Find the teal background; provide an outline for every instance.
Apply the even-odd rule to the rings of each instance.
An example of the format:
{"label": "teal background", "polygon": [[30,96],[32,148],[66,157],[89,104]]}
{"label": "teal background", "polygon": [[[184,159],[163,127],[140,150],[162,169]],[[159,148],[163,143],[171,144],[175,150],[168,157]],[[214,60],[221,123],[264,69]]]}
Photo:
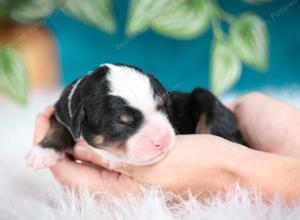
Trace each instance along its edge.
{"label": "teal background", "polygon": [[[45,22],[55,36],[58,45],[63,83],[65,84],[95,68],[102,63],[109,63],[120,62],[137,66],[150,73],[154,74],[169,89],[188,91],[197,86],[208,87],[209,82],[210,47],[212,39],[212,34],[210,29],[203,35],[190,40],[176,40],[161,35],[150,30],[140,34],[133,38],[125,36],[124,30],[127,14],[128,1],[114,1],[114,7],[117,19],[118,31],[113,34],[109,34],[71,18],[58,11],[51,15]],[[224,0],[219,3],[226,10],[236,15],[242,12],[249,11],[257,12],[266,22],[270,35],[270,53],[268,70],[263,74],[244,65],[242,77],[232,90],[238,91],[261,90],[267,86],[282,87],[300,85],[300,0],[284,1],[274,1],[260,5],[250,5],[240,1],[229,1]]]}

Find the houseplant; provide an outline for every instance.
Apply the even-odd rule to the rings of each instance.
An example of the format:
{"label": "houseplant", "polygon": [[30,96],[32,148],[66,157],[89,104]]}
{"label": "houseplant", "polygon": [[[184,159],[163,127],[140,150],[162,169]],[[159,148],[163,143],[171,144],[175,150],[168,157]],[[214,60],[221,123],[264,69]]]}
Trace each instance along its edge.
{"label": "houseplant", "polygon": [[[126,34],[130,36],[139,34],[147,29],[151,29],[160,34],[177,39],[189,39],[202,35],[211,27],[213,31],[213,38],[211,48],[211,59],[210,82],[212,91],[217,95],[224,93],[237,82],[242,72],[242,63],[262,71],[267,68],[268,52],[268,33],[264,21],[255,14],[248,12],[235,16],[223,10],[215,0],[130,0],[127,22]],[[30,36],[41,31],[47,32],[43,26],[43,19],[60,10],[82,21],[96,26],[107,32],[114,32],[115,26],[111,0],[87,0],[83,1],[77,0],[2,0],[0,4],[0,21],[7,26],[7,22],[24,27],[30,25],[29,32]],[[28,62],[24,64],[24,58],[15,42],[2,42],[0,37],[0,70],[0,92],[9,96],[21,103],[25,103],[28,96],[29,83],[27,72],[33,74],[32,68],[28,68]],[[223,31],[222,26],[225,21],[230,27],[228,33]],[[43,60],[56,60],[54,51],[49,51],[51,58]],[[45,34],[44,38],[51,44],[51,36]],[[53,72],[57,72],[56,63],[52,63]],[[247,0],[247,2],[257,3],[264,0]],[[45,81],[55,82],[57,77],[51,78]],[[4,27],[0,25],[0,31]]]}
{"label": "houseplant", "polygon": [[[139,34],[147,29],[151,29],[163,35],[178,39],[188,39],[197,37],[203,34],[211,27],[213,32],[213,38],[211,47],[210,82],[211,89],[216,95],[220,95],[232,87],[238,80],[242,72],[241,69],[242,62],[247,65],[260,71],[264,71],[267,67],[268,55],[268,32],[264,21],[258,16],[250,12],[243,13],[237,16],[231,14],[223,10],[215,0],[178,0],[174,1],[170,0],[131,0],[130,2],[128,22],[126,31],[128,35],[134,35]],[[229,25],[229,32],[225,33],[221,27],[224,22]],[[256,3],[263,2],[263,0],[247,0],[248,3]]]}
{"label": "houseplant", "polygon": [[58,64],[55,43],[50,33],[44,26],[44,19],[61,10],[66,13],[82,21],[98,27],[108,32],[114,31],[115,27],[111,4],[110,0],[88,0],[84,1],[76,0],[4,0],[0,2],[0,92],[21,104],[25,104],[27,100],[30,87],[52,87],[57,83],[58,77]]}

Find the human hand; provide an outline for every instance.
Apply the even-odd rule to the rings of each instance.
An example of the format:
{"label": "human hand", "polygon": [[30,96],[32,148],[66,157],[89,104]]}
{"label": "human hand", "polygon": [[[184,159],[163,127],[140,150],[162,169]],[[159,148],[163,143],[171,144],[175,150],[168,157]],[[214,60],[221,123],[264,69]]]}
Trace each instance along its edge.
{"label": "human hand", "polygon": [[[241,131],[247,142],[254,149],[292,156],[299,157],[299,152],[300,148],[298,131],[300,130],[300,111],[296,108],[283,102],[278,101],[270,97],[257,93],[251,93],[236,100],[230,107],[233,110],[237,117]],[[118,171],[150,184],[159,185],[178,190],[184,186],[192,186],[194,181],[189,178],[193,171],[187,171],[196,167],[198,172],[198,176],[202,176],[200,185],[204,184],[205,176],[212,171],[216,167],[220,168],[225,160],[222,149],[227,153],[232,154],[232,146],[237,144],[229,143],[223,139],[207,135],[203,135],[195,137],[189,136],[178,136],[174,148],[166,158],[160,162],[149,167],[130,167],[130,166],[119,168]],[[83,160],[88,160],[94,163],[104,165],[97,154],[90,153],[90,157],[82,156],[78,153],[77,157]],[[195,157],[197,150],[202,164],[197,161],[191,162]],[[211,181],[208,185],[202,185],[202,190],[210,188],[214,188]],[[238,158],[243,150],[240,148],[236,148]],[[183,172],[178,175],[176,175],[179,164]],[[176,174],[170,172],[173,168],[176,168]],[[217,157],[219,164],[212,160]],[[206,169],[198,169],[199,166]],[[191,184],[185,184],[186,181]],[[198,163],[198,167],[194,163]],[[199,183],[195,185],[199,186]]]}
{"label": "human hand", "polygon": [[[249,149],[238,144],[230,142],[220,137],[209,135],[180,135],[176,137],[175,144],[171,151],[160,161],[152,165],[144,166],[132,166],[130,165],[113,168],[118,172],[122,173],[150,186],[158,186],[167,191],[175,192],[184,196],[188,189],[197,195],[200,191],[202,195],[211,195],[215,192],[219,192],[228,188],[232,187],[238,177],[232,171],[232,167],[238,166],[235,159],[246,153]],[[73,154],[77,159],[89,162],[103,166],[107,166],[93,148],[84,143],[80,143],[74,149]]]}
{"label": "human hand", "polygon": [[295,157],[300,157],[300,137],[299,133],[300,129],[300,110],[293,106],[260,93],[251,93],[239,98],[228,106],[236,115],[240,129],[246,141],[250,146],[250,147],[258,150],[280,154]]}
{"label": "human hand", "polygon": [[[123,196],[127,193],[131,193],[137,194],[141,192],[141,188],[144,186],[131,178],[119,173],[107,170],[101,167],[97,167],[93,165],[85,163],[77,163],[65,157],[61,160],[55,165],[50,168],[55,178],[63,185],[74,187],[86,187],[90,190],[94,192],[102,192],[113,195],[118,196]],[[53,107],[47,107],[43,113],[39,113],[36,118],[35,130],[34,137],[34,143],[40,142],[46,134],[50,127],[50,123],[49,119],[52,114],[54,110]],[[77,145],[83,146],[84,143],[80,142]],[[80,153],[80,147],[79,150]]]}
{"label": "human hand", "polygon": [[[233,175],[229,170],[233,158],[237,157],[236,154],[241,154],[240,150],[245,148],[221,138],[210,135],[187,135],[183,136],[177,136],[175,146],[161,162],[150,166],[142,166],[136,167],[132,166],[120,167],[116,169],[124,174],[102,168],[89,163],[106,166],[96,152],[86,142],[82,141],[78,142],[74,147],[73,153],[75,158],[80,160],[89,162],[77,163],[68,159],[66,157],[50,168],[54,176],[61,184],[74,187],[84,186],[95,192],[104,192],[118,196],[124,196],[126,193],[137,194],[141,192],[141,188],[147,186],[159,186],[166,190],[169,190],[183,194],[189,189],[196,193],[200,192],[209,194],[231,186],[235,180]],[[46,112],[38,114],[36,121],[36,127],[34,140],[36,144],[42,139],[50,127],[49,119],[53,111],[53,108],[47,108]]]}
{"label": "human hand", "polygon": [[[150,166],[142,166],[138,167],[130,166],[120,167],[115,170],[135,179],[123,176],[129,182],[125,183],[119,182],[118,177],[111,178],[111,182],[104,178],[97,178],[107,175],[111,177],[117,173],[102,168],[91,172],[82,170],[82,166],[87,164],[79,165],[72,161],[64,160],[53,167],[52,171],[57,179],[64,184],[75,186],[84,185],[97,192],[102,190],[112,192],[120,195],[127,189],[126,184],[129,184],[133,188],[129,192],[137,193],[141,182],[149,185],[160,186],[164,189],[182,193],[189,189],[196,193],[210,194],[216,191],[225,190],[233,185],[237,180],[247,179],[247,181],[255,180],[255,173],[251,166],[244,166],[249,168],[248,172],[236,172],[236,168],[242,163],[252,161],[256,158],[261,158],[258,167],[263,167],[267,158],[273,161],[273,167],[277,160],[274,156],[253,151],[238,144],[233,143],[221,138],[209,135],[187,135],[183,136],[177,136],[175,146],[164,159],[157,163]],[[259,94],[252,94],[236,100],[231,107],[235,113],[241,126],[241,130],[247,141],[250,145],[262,150],[268,150],[273,152],[280,151],[279,147],[283,145],[276,143],[276,138],[284,144],[283,138],[271,132],[268,126],[277,125],[281,121],[279,120],[273,124],[270,116],[268,124],[264,126],[264,119],[269,117],[272,112],[272,107],[265,107],[271,112],[267,113],[262,107],[259,111],[248,112],[254,109],[253,106],[265,104],[269,104],[275,108],[277,113],[280,115],[282,111],[292,115],[291,119],[299,114],[297,109],[267,97],[263,101]],[[83,142],[76,144],[73,153],[76,159],[86,161],[106,167],[106,165],[90,146]],[[244,178],[240,179],[240,177],[253,172],[254,177]],[[265,144],[269,144],[266,146],[277,146],[274,148],[264,148]],[[258,126],[255,119],[259,119],[262,124]],[[267,166],[265,175],[267,176],[270,170]],[[261,99],[261,103],[255,103],[257,98]],[[114,188],[111,190],[111,183],[115,183]],[[276,107],[282,107],[281,111],[277,111]],[[247,124],[248,114],[249,116],[249,127]],[[257,132],[252,136],[251,131]],[[266,186],[267,179],[262,185]],[[285,151],[286,154],[291,153],[291,151]],[[277,115],[273,112],[273,118]],[[105,171],[105,175],[102,175],[102,171]],[[279,117],[274,119],[278,119],[285,120]],[[286,125],[286,128],[290,129],[290,127]],[[263,132],[268,131],[268,135]],[[261,176],[257,179],[261,181]],[[88,169],[93,168],[89,166]],[[271,187],[264,187],[268,189]]]}

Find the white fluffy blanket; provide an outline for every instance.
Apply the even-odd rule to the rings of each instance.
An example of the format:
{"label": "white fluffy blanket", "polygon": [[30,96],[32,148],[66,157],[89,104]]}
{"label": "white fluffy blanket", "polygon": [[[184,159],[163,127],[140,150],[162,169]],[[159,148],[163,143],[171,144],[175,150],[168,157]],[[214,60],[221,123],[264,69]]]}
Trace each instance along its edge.
{"label": "white fluffy blanket", "polygon": [[[300,219],[300,204],[296,204],[292,207],[287,207],[283,202],[278,200],[267,203],[263,201],[259,194],[250,197],[247,192],[240,189],[238,187],[222,197],[217,197],[204,203],[199,203],[192,195],[188,200],[180,202],[167,208],[163,198],[171,195],[165,195],[156,190],[149,192],[141,198],[129,198],[125,200],[119,200],[112,198],[99,202],[92,197],[94,196],[83,190],[78,197],[72,192],[67,192],[61,189],[56,183],[49,171],[46,170],[35,172],[25,168],[24,155],[31,146],[35,114],[50,103],[53,103],[58,95],[58,93],[49,93],[37,94],[32,96],[28,107],[21,108],[6,100],[0,98],[0,215],[0,219],[40,219],[117,219],[121,220],[126,219],[130,220],[137,219],[162,219],[166,220],[173,219],[290,219]],[[285,100],[296,105],[300,106],[299,94],[299,90],[293,90],[271,93],[272,95]],[[236,95],[224,97],[225,101],[232,100]]]}

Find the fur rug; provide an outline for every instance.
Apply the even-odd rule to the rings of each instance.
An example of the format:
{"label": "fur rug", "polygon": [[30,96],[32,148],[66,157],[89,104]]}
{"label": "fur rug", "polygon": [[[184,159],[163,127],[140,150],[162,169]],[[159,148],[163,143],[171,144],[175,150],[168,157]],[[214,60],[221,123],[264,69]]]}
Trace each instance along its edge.
{"label": "fur rug", "polygon": [[[238,186],[224,196],[214,198],[203,203],[198,202],[195,197],[191,196],[186,200],[167,207],[165,200],[175,195],[164,194],[157,190],[146,192],[142,198],[128,198],[124,200],[119,200],[114,198],[98,200],[84,189],[77,195],[71,191],[66,191],[59,187],[48,170],[36,172],[30,170],[25,167],[24,155],[31,146],[35,115],[46,106],[54,102],[58,96],[58,92],[45,93],[32,95],[29,105],[24,109],[6,100],[0,100],[0,178],[0,219],[40,219],[120,219],[162,219],[166,220],[185,219],[278,219],[300,219],[300,204],[296,204],[291,208],[278,199],[268,203],[264,202],[259,194],[250,197],[248,192],[241,190]],[[268,92],[269,94],[294,104],[300,107],[300,93],[298,89]],[[234,99],[237,95],[229,95],[223,98],[226,102]]]}

